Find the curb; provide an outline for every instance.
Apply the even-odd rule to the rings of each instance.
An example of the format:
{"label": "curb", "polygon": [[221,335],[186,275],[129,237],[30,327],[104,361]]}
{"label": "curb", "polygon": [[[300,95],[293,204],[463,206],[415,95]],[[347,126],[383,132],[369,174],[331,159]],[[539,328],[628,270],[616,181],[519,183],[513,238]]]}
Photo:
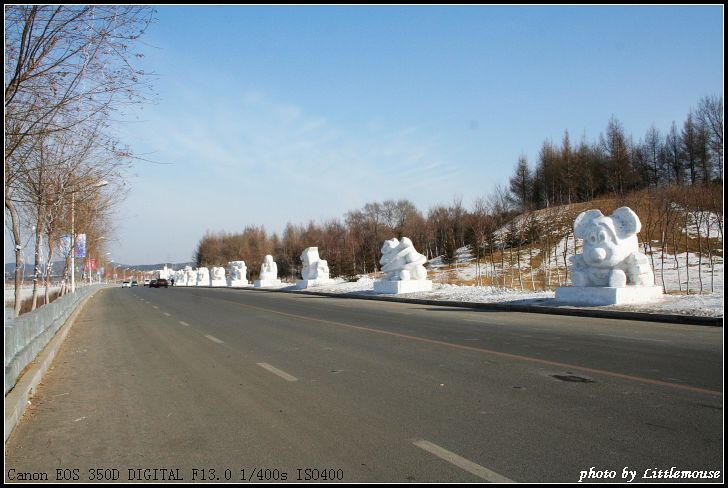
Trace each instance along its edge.
{"label": "curb", "polygon": [[41,382],[45,373],[49,370],[56,355],[72,326],[77,316],[86,304],[99,290],[97,290],[82,300],[45,347],[36,357],[25,372],[18,380],[13,388],[5,397],[5,442],[9,437],[22,417],[28,405],[38,386]]}
{"label": "curb", "polygon": [[204,288],[215,288],[269,292],[301,294],[341,298],[395,302],[435,306],[464,308],[488,311],[532,313],[614,319],[697,325],[702,326],[723,327],[723,317],[712,317],[653,313],[580,308],[573,307],[565,308],[550,306],[510,304],[506,303],[493,303],[461,302],[405,298],[351,294],[340,294],[300,290],[288,290],[265,288],[243,287],[200,287]]}

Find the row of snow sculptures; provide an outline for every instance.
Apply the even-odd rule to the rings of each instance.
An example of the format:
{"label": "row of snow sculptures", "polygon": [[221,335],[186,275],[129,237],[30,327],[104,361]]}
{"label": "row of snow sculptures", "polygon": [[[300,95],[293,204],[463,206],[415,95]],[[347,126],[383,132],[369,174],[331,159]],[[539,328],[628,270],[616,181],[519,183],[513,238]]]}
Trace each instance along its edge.
{"label": "row of snow sculptures", "polygon": [[427,260],[425,256],[416,251],[411,240],[404,236],[401,241],[395,238],[385,241],[381,250],[382,254],[380,261],[381,269],[385,274],[383,279],[374,283],[374,293],[391,294],[406,293],[432,290],[432,281],[427,279],[427,271],[424,266]]}
{"label": "row of snow sculptures", "polygon": [[174,284],[176,286],[196,286],[197,280],[197,273],[189,266],[185,266],[183,270],[175,271],[172,275],[175,281]]}
{"label": "row of snow sculptures", "polygon": [[224,287],[228,286],[226,278],[225,267],[212,267],[212,275],[210,281],[210,286],[215,287]]}
{"label": "row of snow sculptures", "polygon": [[640,303],[659,299],[662,295],[662,288],[654,285],[654,275],[647,256],[639,251],[637,234],[641,229],[641,223],[637,215],[628,207],[620,207],[611,216],[605,216],[597,209],[585,211],[578,215],[574,223],[574,236],[579,239],[583,239],[583,252],[572,257],[570,266],[572,286],[559,287],[556,291],[556,301],[580,305],[604,305]]}
{"label": "row of snow sculptures", "polygon": [[[196,282],[194,286],[210,286],[210,275],[208,267],[201,267],[197,269],[197,275]],[[194,285],[189,285],[192,286]]]}
{"label": "row of snow sculptures", "polygon": [[320,259],[317,247],[309,247],[304,250],[300,257],[303,263],[302,280],[298,280],[296,284],[296,289],[303,289],[315,286],[318,286],[334,282],[329,277],[329,268],[326,260]]}
{"label": "row of snow sculptures", "polygon": [[271,255],[266,255],[262,264],[259,279],[255,281],[254,286],[258,288],[263,287],[277,286],[281,285],[281,281],[277,275],[278,271],[277,266]]}
{"label": "row of snow sculptures", "polygon": [[229,273],[230,278],[229,281],[229,286],[233,287],[248,286],[247,276],[246,278],[247,270],[246,265],[244,261],[232,261],[228,263]]}

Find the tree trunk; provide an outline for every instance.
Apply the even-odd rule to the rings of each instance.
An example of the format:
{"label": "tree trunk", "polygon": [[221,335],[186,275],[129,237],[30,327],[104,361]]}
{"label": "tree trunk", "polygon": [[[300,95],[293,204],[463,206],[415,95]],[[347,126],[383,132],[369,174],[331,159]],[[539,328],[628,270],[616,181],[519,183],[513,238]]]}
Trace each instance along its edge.
{"label": "tree trunk", "polygon": [[687,294],[690,294],[689,271],[689,238],[688,233],[689,217],[689,213],[686,209],[685,226],[684,224],[685,246],[686,268],[686,290]]}
{"label": "tree trunk", "polygon": [[682,286],[680,275],[680,268],[678,258],[679,251],[676,240],[675,234],[675,230],[673,228],[672,235],[672,240],[674,255],[675,264],[677,272],[678,278],[678,285],[679,291],[682,291]]}
{"label": "tree trunk", "polygon": [[41,250],[42,224],[44,217],[44,213],[40,205],[37,211],[37,217],[35,231],[35,241],[34,264],[33,286],[31,311],[36,309],[39,289],[39,283],[42,276],[41,269],[41,262],[40,264],[42,248]]}
{"label": "tree trunk", "polygon": [[662,230],[661,247],[661,259],[660,257],[661,265],[661,278],[663,289],[663,293],[667,293],[664,274],[665,257],[666,245],[667,245],[666,240],[666,233],[664,229]]}
{"label": "tree trunk", "polygon": [[22,257],[21,255],[22,247],[20,246],[21,238],[19,226],[19,219],[14,205],[12,201],[9,197],[6,188],[5,201],[5,205],[11,217],[11,230],[15,246],[15,286],[14,295],[15,299],[14,308],[14,312],[15,316],[18,316],[20,312],[21,302],[22,268]]}
{"label": "tree trunk", "polygon": [[47,234],[48,246],[48,258],[45,275],[45,304],[50,303],[50,293],[49,289],[52,275],[52,267],[53,249],[54,247],[51,240],[51,236]]}
{"label": "tree trunk", "polygon": [[520,239],[518,244],[517,251],[517,259],[518,277],[520,289],[523,290],[523,284],[521,266],[521,246]]}
{"label": "tree trunk", "polygon": [[702,252],[703,254],[702,245],[701,225],[703,218],[703,213],[701,210],[697,215],[696,220],[696,224],[698,236],[698,258],[699,264],[698,268],[699,286],[699,294],[703,294],[702,268]]}

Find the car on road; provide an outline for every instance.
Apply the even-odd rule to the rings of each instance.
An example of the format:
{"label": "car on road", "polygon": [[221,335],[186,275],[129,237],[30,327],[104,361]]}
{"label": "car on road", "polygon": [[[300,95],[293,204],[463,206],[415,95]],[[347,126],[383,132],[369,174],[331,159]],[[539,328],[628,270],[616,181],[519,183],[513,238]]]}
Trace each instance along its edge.
{"label": "car on road", "polygon": [[122,282],[122,288],[127,287],[131,288],[131,282],[126,280]]}
{"label": "car on road", "polygon": [[134,286],[138,286],[138,282],[135,280],[131,282],[131,286],[134,287]]}
{"label": "car on road", "polygon": [[158,279],[156,285],[157,288],[163,287],[167,288],[169,287],[169,283],[167,279]]}
{"label": "car on road", "polygon": [[145,285],[143,286],[149,286],[151,280],[149,279],[145,279],[143,284]]}
{"label": "car on road", "polygon": [[152,288],[156,287],[157,280],[156,279],[152,279],[149,283],[148,287]]}

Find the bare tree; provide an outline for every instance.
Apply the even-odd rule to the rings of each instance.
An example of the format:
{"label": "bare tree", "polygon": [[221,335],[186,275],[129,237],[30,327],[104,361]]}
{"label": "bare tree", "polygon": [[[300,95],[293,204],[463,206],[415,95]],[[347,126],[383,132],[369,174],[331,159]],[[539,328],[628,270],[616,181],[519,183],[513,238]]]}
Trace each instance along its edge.
{"label": "bare tree", "polygon": [[716,163],[717,171],[717,180],[722,182],[723,178],[723,100],[722,96],[707,96],[700,100],[698,108],[698,116],[708,133],[708,143]]}
{"label": "bare tree", "polygon": [[101,5],[10,5],[5,7],[5,137],[5,158],[9,157],[35,135],[68,130],[102,114],[107,115],[122,104],[139,103],[148,92],[147,77],[134,60],[142,55],[133,51],[137,40],[153,20],[153,9],[143,6]]}
{"label": "bare tree", "polygon": [[510,180],[510,191],[514,203],[523,211],[530,209],[532,205],[533,187],[533,178],[525,155],[520,155],[514,173]]}
{"label": "bare tree", "polygon": [[[6,214],[10,216],[11,233],[16,247],[16,308],[19,302],[22,215],[17,202],[26,200],[27,188],[20,188],[30,182],[38,183],[38,158],[46,151],[49,138],[72,132],[81,140],[88,131],[97,132],[104,127],[112,113],[122,107],[144,101],[149,93],[149,77],[135,65],[141,54],[133,51],[140,36],[152,20],[153,10],[146,6],[88,5],[7,5],[5,9],[5,189],[4,193]],[[119,153],[113,135],[93,139],[113,153]],[[36,198],[34,203],[36,224],[36,237],[40,233],[43,207]],[[40,244],[36,238],[36,254]],[[44,180],[47,174],[42,164]]]}

